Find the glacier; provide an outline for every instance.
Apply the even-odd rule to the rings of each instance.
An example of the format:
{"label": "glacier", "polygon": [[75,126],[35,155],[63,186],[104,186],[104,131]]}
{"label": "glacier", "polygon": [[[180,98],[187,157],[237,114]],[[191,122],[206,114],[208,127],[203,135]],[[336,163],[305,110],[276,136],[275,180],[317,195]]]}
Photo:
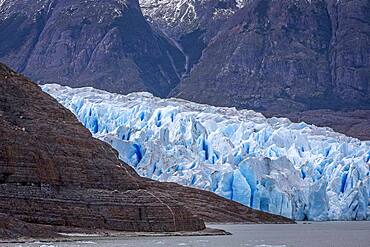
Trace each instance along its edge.
{"label": "glacier", "polygon": [[191,102],[179,99],[160,99],[148,93],[133,93],[126,95],[114,94],[88,87],[75,89],[55,84],[42,85],[43,91],[49,94],[75,114],[84,126],[88,128],[94,136],[110,144],[118,151],[120,159],[130,165],[142,176],[161,181],[173,182],[210,191],[253,208],[299,220],[370,220],[370,205],[369,201],[370,189],[369,169],[370,165],[370,142],[356,139],[334,132],[331,128],[318,127],[304,123],[294,123],[284,118],[266,118],[262,114],[249,110],[238,110],[234,108],[216,107]]}

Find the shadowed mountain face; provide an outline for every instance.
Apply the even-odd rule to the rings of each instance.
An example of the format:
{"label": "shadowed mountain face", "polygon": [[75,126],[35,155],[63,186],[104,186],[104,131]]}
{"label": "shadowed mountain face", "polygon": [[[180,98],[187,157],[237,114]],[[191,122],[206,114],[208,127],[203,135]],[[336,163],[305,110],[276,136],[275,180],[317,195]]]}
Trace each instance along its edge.
{"label": "shadowed mountain face", "polygon": [[190,73],[189,78],[182,80],[176,95],[192,100],[204,102],[216,105],[228,105],[265,111],[289,112],[293,110],[301,110],[327,108],[339,110],[347,107],[360,108],[370,108],[370,95],[369,91],[370,81],[370,48],[369,44],[370,24],[367,17],[370,10],[370,2],[365,0],[347,1],[295,1],[289,0],[279,1],[257,0],[248,2],[244,8],[236,12],[227,22],[221,30],[208,44],[199,62]]}
{"label": "shadowed mountain face", "polygon": [[[186,70],[187,74],[193,66],[198,63],[203,51],[207,46],[210,39],[217,34],[227,20],[239,9],[244,5],[244,0],[239,1],[229,0],[170,0],[166,1],[156,0],[139,0],[142,11],[147,20],[155,29],[165,33],[169,37],[177,42],[187,59]],[[222,51],[219,52],[222,56]]]}
{"label": "shadowed mountain face", "polygon": [[260,111],[268,116],[283,116],[318,125],[325,124],[337,131],[363,139],[370,139],[370,131],[362,131],[370,128],[370,24],[368,16],[370,5],[368,0],[341,1],[329,0],[295,1],[247,0],[172,0],[166,1],[140,0],[140,6],[150,25],[144,20],[137,0],[69,1],[46,0],[38,1],[15,0],[4,1],[0,8],[0,37],[8,37],[0,40],[0,59],[35,80],[43,82],[54,82],[75,87],[91,86],[113,92],[124,93],[136,91],[148,91],[160,97],[175,96],[198,102],[221,106],[232,106]]}
{"label": "shadowed mountain face", "polygon": [[[324,123],[338,131],[364,139],[370,139],[369,132],[364,133],[363,129],[349,126],[358,126],[359,119],[363,119],[363,125],[369,129],[370,89],[370,24],[369,20],[370,2],[366,0],[345,1],[327,0],[299,1],[290,0],[276,1],[265,0],[233,1],[207,1],[175,0],[157,4],[155,0],[141,0],[144,12],[152,22],[166,30],[176,30],[171,35],[178,39],[186,53],[187,44],[182,41],[190,39],[198,52],[199,56],[188,76],[184,77],[178,86],[170,95],[198,102],[221,106],[230,106],[258,110],[270,116],[276,115],[299,119],[319,125]],[[173,8],[166,7],[171,3],[179,10],[174,13]],[[189,13],[193,13],[194,18],[187,18]],[[206,22],[202,16],[209,16]],[[317,114],[306,111],[315,110]],[[353,112],[358,109],[368,110]]]}
{"label": "shadowed mountain face", "polygon": [[195,231],[205,228],[203,220],[218,222],[257,222],[274,223],[290,222],[290,220],[257,211],[220,197],[211,193],[168,183],[161,183],[139,177],[129,166],[118,160],[117,154],[109,145],[91,137],[90,132],[81,125],[71,112],[64,108],[39,88],[40,87],[0,63],[0,219],[7,219],[8,224],[0,224],[0,238],[27,235],[40,236],[40,225],[33,229],[32,224],[120,230],[127,231]]}
{"label": "shadowed mountain face", "polygon": [[62,84],[74,86],[92,86],[116,92],[126,93],[134,91],[149,91],[160,96],[166,96],[169,92],[179,81],[179,77],[185,68],[185,59],[182,53],[172,44],[158,33],[154,33],[143,17],[139,6],[136,0],[121,0],[87,1],[69,0],[65,1],[53,0],[32,1],[24,0],[4,1],[0,9],[0,36],[5,38],[0,39],[0,60],[6,63],[35,80],[45,82],[56,82]]}

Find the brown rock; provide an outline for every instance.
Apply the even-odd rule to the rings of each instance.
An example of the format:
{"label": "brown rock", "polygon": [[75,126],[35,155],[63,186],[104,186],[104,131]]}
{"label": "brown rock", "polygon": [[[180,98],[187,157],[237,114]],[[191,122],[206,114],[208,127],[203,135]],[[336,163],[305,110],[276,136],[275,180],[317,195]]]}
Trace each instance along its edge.
{"label": "brown rock", "polygon": [[0,214],[0,238],[7,239],[13,239],[23,237],[34,237],[45,238],[57,236],[54,232],[50,230],[45,227],[32,224],[24,222],[8,215],[6,214]]}
{"label": "brown rock", "polygon": [[129,231],[197,231],[205,228],[203,220],[211,221],[284,223],[292,221],[282,217],[256,211],[211,193],[168,183],[161,183],[140,177],[127,165],[118,160],[117,153],[108,145],[92,137],[89,131],[82,126],[71,112],[64,108],[51,97],[41,91],[38,85],[12,71],[0,63],[0,212],[22,222],[72,227],[95,228]]}

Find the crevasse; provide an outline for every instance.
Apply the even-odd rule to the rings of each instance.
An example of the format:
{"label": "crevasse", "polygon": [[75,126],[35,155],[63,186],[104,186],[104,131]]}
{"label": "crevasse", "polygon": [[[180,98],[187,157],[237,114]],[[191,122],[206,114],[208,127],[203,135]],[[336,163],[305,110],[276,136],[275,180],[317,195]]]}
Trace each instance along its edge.
{"label": "crevasse", "polygon": [[262,115],[253,111],[209,106],[178,99],[162,99],[154,97],[148,93],[133,93],[126,96],[89,88],[74,89],[53,84],[41,86],[43,90],[56,98],[59,102],[72,111],[94,136],[112,145],[119,153],[120,159],[132,166],[140,175],[161,181],[167,181],[211,191],[229,199],[234,200],[250,207],[300,220],[361,220],[370,219],[369,197],[370,193],[369,167],[370,163],[370,142],[363,142],[335,132],[328,128],[321,128],[303,123],[293,123],[283,118],[266,118]]}

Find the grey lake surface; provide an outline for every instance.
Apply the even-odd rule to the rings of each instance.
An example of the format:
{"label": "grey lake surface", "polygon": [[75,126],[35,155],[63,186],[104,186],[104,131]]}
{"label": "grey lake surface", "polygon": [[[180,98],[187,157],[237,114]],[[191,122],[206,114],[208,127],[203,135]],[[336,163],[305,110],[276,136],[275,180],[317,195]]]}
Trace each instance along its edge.
{"label": "grey lake surface", "polygon": [[183,246],[188,246],[221,247],[243,246],[266,247],[300,246],[307,247],[329,247],[333,246],[354,247],[370,247],[370,221],[362,221],[360,222],[310,222],[300,223],[293,225],[249,225],[239,224],[209,225],[207,227],[214,228],[223,229],[233,234],[232,235],[220,236],[201,236],[179,237],[138,237],[122,239],[106,240],[99,240],[49,243],[45,242],[24,243],[0,244],[0,246],[15,247],[85,247],[93,246],[112,247],[130,246],[139,247]]}

